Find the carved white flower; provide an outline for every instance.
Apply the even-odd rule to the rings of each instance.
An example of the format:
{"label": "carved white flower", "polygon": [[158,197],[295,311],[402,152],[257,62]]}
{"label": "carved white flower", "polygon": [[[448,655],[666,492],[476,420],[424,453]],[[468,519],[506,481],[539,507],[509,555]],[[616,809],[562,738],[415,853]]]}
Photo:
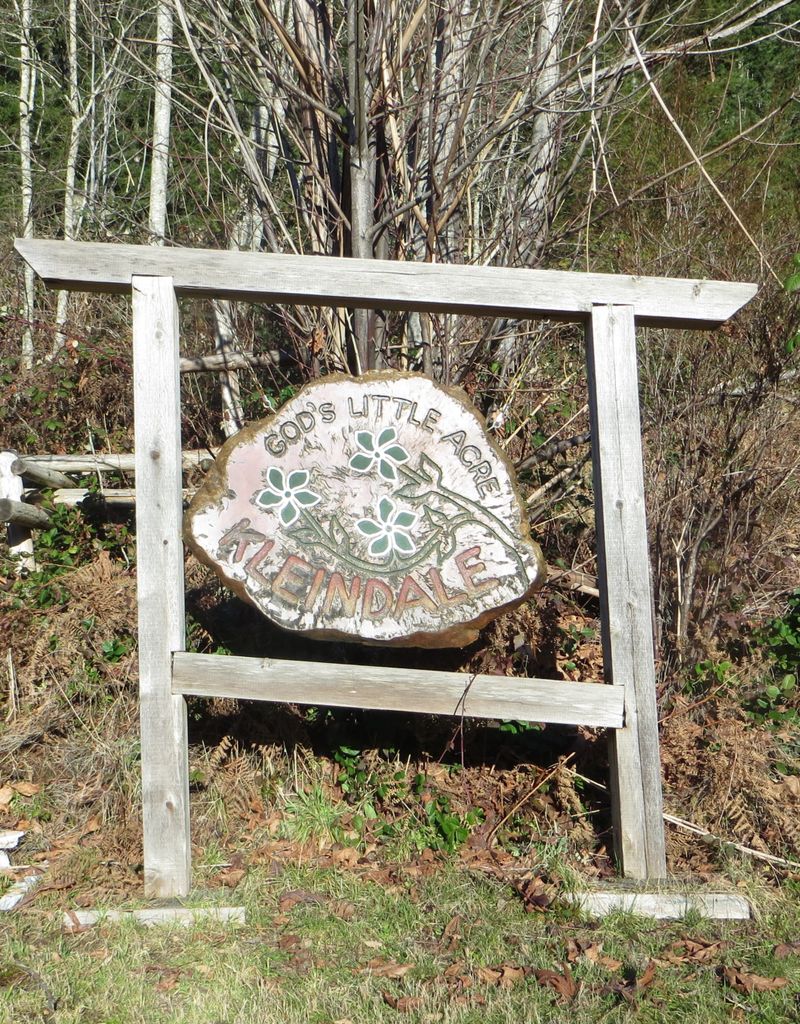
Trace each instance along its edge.
{"label": "carved white flower", "polygon": [[378,556],[394,551],[404,554],[413,554],[416,550],[416,546],[407,531],[414,526],[418,518],[418,513],[398,510],[393,500],[385,496],[378,505],[378,519],[366,518],[357,521],[356,526],[360,533],[371,538],[369,549],[370,556]]}
{"label": "carved white flower", "polygon": [[270,467],[266,474],[268,487],[257,495],[255,499],[257,505],[278,512],[281,522],[286,526],[292,525],[299,517],[301,510],[311,508],[321,500],[320,496],[306,487],[309,477],[308,470],[295,470],[286,476],[279,467]]}
{"label": "carved white flower", "polygon": [[376,439],[371,431],[357,431],[356,442],[360,451],[351,457],[349,464],[352,469],[364,473],[369,472],[377,464],[379,474],[385,479],[394,482],[398,479],[395,466],[407,461],[409,456],[406,450],[396,441],[397,435],[394,428],[386,427]]}

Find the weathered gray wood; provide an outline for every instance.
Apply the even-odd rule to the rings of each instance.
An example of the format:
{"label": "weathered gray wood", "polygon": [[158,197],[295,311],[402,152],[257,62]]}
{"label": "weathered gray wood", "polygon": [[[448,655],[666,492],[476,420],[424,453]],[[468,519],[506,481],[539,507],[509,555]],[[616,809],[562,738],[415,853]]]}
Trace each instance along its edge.
{"label": "weathered gray wood", "polygon": [[63,912],[63,925],[66,931],[78,931],[99,925],[129,921],[145,926],[170,925],[190,926],[196,924],[215,922],[242,924],[246,922],[245,907],[154,907],[127,911],[75,909]]}
{"label": "weathered gray wood", "polygon": [[[133,473],[135,469],[135,456],[130,453],[102,453],[95,455],[31,455],[23,457],[26,463],[47,468],[66,473],[123,472]],[[195,451],[188,450],[182,453],[182,464],[184,469],[196,468],[204,463],[213,461],[216,452],[213,448],[210,452],[205,450]]]}
{"label": "weathered gray wood", "polygon": [[612,913],[626,912],[657,919],[680,919],[690,912],[697,913],[703,917],[720,920],[745,920],[751,917],[750,903],[742,896],[725,893],[705,893],[685,894],[662,892],[644,892],[604,891],[600,892],[579,892],[566,894],[560,897],[591,917],[602,917]]}
{"label": "weathered gray wood", "polygon": [[188,756],[186,709],[184,698],[171,694],[171,655],[185,644],[181,482],[180,401],[177,299],[170,279],[139,277],[133,279],[133,343],[135,451],[137,488],[141,498],[136,507],[138,619],[145,894],[162,897],[185,895],[191,887],[191,855],[189,829]]}
{"label": "weathered gray wood", "polygon": [[71,488],[75,483],[66,475],[49,467],[29,461],[23,458],[14,460],[10,468],[15,475],[20,476],[31,483],[44,488]]}
{"label": "weathered gray wood", "polygon": [[173,657],[173,693],[187,695],[216,696],[317,705],[418,712],[422,713],[619,728],[623,722],[623,688],[599,684],[403,669],[364,665],[360,666],[197,654],[178,652]]}
{"label": "weathered gray wood", "polygon": [[[105,505],[132,507],[136,500],[136,490],[132,488],[123,488],[105,489],[102,494],[83,488],[62,488],[52,492],[52,500],[55,505],[77,506],[87,499],[101,500]],[[194,493],[194,489],[184,488],[181,493],[184,502],[189,501]]]}
{"label": "weathered gray wood", "polygon": [[281,353],[277,350],[272,350],[264,354],[238,353],[229,355],[219,354],[180,358],[180,373],[190,373],[245,369],[253,367],[276,366],[280,365],[281,359]]}
{"label": "weathered gray wood", "polygon": [[595,303],[609,302],[633,305],[638,322],[646,325],[709,328],[725,322],[755,294],[757,285],[727,282],[653,278],[552,271],[285,255],[47,240],[16,239],[16,249],[50,287],[99,292],[129,292],[133,275],[172,276],[177,294],[260,302],[273,302],[515,316],[587,320]]}
{"label": "weathered gray wood", "polygon": [[[35,571],[36,567],[32,537],[28,528],[9,521],[6,532],[6,538],[10,556],[18,558],[17,569],[18,574]],[[20,502],[23,492],[23,480],[12,472],[12,466],[17,457],[17,453],[12,451],[0,451],[0,499],[7,499]]]}
{"label": "weathered gray wood", "polygon": [[649,561],[645,511],[634,313],[633,306],[595,306],[587,336],[587,352],[602,633],[606,680],[625,687],[625,726],[610,736],[612,803],[617,851],[625,875],[636,878],[662,878],[666,870],[655,680]]}
{"label": "weathered gray wood", "polygon": [[0,501],[0,523],[12,523],[17,526],[40,529],[48,527],[52,521],[46,511],[28,503],[3,497]]}

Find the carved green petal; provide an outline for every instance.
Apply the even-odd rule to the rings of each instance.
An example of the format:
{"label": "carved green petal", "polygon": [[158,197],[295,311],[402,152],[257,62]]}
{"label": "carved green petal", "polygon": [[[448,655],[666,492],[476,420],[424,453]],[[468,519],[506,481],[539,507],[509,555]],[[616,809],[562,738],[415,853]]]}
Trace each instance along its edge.
{"label": "carved green petal", "polygon": [[283,491],[285,488],[284,475],[281,469],[277,467],[271,467],[267,473],[267,479],[269,484],[277,491]]}
{"label": "carved green petal", "polygon": [[382,477],[387,480],[393,482],[397,481],[397,476],[394,467],[390,461],[383,459],[379,459],[379,472]]}
{"label": "carved green petal", "polygon": [[399,511],[394,518],[394,524],[398,527],[408,528],[414,525],[417,519],[417,514],[406,511]]}
{"label": "carved green petal", "polygon": [[357,521],[356,525],[359,531],[366,536],[374,536],[382,532],[382,527],[372,519],[363,519]]}
{"label": "carved green petal", "polygon": [[351,468],[359,472],[364,472],[372,466],[373,462],[373,458],[362,453],[356,453],[350,460],[349,464]]}
{"label": "carved green petal", "polygon": [[399,445],[392,445],[382,452],[384,457],[392,460],[398,463],[402,463],[408,460],[409,456],[405,449]]}
{"label": "carved green petal", "polygon": [[393,542],[395,549],[405,554],[412,554],[415,550],[415,545],[407,534],[397,529],[393,534]]}
{"label": "carved green petal", "polygon": [[285,526],[290,526],[296,521],[299,516],[299,511],[293,503],[289,502],[280,510],[280,519]]}
{"label": "carved green petal", "polygon": [[293,491],[305,485],[308,481],[308,471],[304,470],[297,470],[289,474],[287,484],[288,489]]}
{"label": "carved green petal", "polygon": [[283,500],[280,495],[271,490],[265,490],[260,493],[256,499],[256,503],[266,508],[273,506],[279,503]]}
{"label": "carved green petal", "polygon": [[359,431],[356,435],[356,439],[359,446],[366,452],[374,452],[375,448],[372,432],[367,431]]}
{"label": "carved green petal", "polygon": [[392,519],[392,515],[395,509],[395,504],[390,498],[384,497],[380,502],[378,508],[379,519],[384,523],[389,523]]}
{"label": "carved green petal", "polygon": [[382,431],[378,438],[378,447],[382,449],[392,441],[396,439],[396,432],[394,428],[388,427]]}
{"label": "carved green petal", "polygon": [[295,492],[291,498],[300,505],[307,508],[315,505],[321,500],[320,496],[311,491],[305,490],[301,490]]}
{"label": "carved green petal", "polygon": [[369,548],[370,555],[381,555],[386,553],[389,548],[389,537],[385,534],[378,537],[371,542]]}

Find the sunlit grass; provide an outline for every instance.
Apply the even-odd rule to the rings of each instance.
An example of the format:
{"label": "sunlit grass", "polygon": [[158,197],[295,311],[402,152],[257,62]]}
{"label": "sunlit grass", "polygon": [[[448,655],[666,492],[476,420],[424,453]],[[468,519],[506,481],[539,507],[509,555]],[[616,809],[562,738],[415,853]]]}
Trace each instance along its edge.
{"label": "sunlit grass", "polygon": [[[335,869],[288,867],[276,875],[269,865],[252,869],[234,892],[196,893],[193,902],[242,903],[247,909],[247,923],[237,926],[205,921],[187,927],[165,926],[147,929],[126,921],[67,936],[60,928],[63,895],[45,892],[31,906],[4,919],[0,976],[0,1022],[51,1021],[55,1024],[307,1024],[390,1022],[400,1019],[448,1024],[555,1021],[720,1022],[738,1018],[772,1024],[797,1020],[796,992],[800,986],[800,957],[775,958],[775,945],[800,935],[800,908],[796,884],[772,891],[753,882],[760,917],[750,922],[714,922],[694,917],[680,922],[659,922],[619,913],[594,923],[558,905],[544,913],[528,914],[511,888],[496,879],[465,872],[445,862],[430,873],[401,872],[391,885]],[[579,987],[568,1001],[538,982],[532,972],[504,989],[479,976],[480,968],[502,965],[570,973]],[[742,993],[722,984],[721,967],[730,966],[768,978],[786,977],[791,984],[775,991]],[[686,938],[723,943],[706,964],[675,959],[675,943]],[[651,962],[656,965],[653,982],[626,998],[612,987],[629,976],[641,976]],[[601,946],[603,955],[623,964],[617,971],[576,952],[575,942],[583,949]],[[382,964],[409,966],[401,978],[379,976]],[[467,988],[447,981],[448,968],[471,980]],[[414,1000],[403,1016],[389,1001]]]}

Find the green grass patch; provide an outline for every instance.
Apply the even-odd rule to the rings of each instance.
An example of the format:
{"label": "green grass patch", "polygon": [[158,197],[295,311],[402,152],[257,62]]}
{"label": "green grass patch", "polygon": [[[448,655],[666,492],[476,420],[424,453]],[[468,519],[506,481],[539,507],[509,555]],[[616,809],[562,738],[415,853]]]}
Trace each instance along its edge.
{"label": "green grass patch", "polygon": [[544,913],[526,913],[510,886],[445,864],[424,875],[410,867],[383,883],[337,869],[289,867],[275,878],[266,866],[252,869],[234,892],[213,891],[206,902],[244,903],[248,923],[236,926],[212,922],[146,928],[124,921],[69,935],[60,926],[63,895],[43,894],[31,907],[6,917],[0,948],[0,1022],[50,1021],[54,1024],[318,1024],[369,1024],[402,1020],[467,1024],[472,1022],[639,1021],[720,1022],[737,1019],[773,1024],[797,1021],[800,984],[800,950],[791,944],[800,933],[800,906],[796,884],[758,892],[759,915],[750,922],[712,922],[693,917],[677,922],[658,922],[620,913],[595,923],[557,906]]}

